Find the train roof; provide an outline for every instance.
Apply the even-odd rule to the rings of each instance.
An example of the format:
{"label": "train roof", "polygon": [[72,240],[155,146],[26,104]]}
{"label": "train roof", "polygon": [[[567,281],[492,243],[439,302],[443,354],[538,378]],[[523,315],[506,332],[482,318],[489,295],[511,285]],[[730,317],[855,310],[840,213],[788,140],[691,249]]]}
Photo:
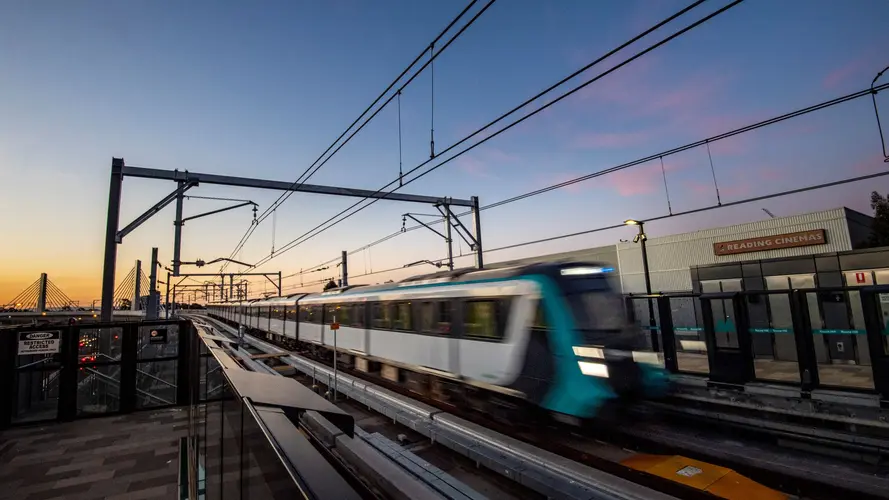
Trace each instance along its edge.
{"label": "train roof", "polygon": [[499,266],[495,264],[488,268],[480,270],[473,268],[465,268],[424,274],[410,277],[400,281],[373,285],[355,285],[336,288],[320,292],[308,294],[304,293],[294,294],[288,296],[225,304],[230,306],[241,305],[247,305],[260,307],[269,306],[295,305],[298,300],[305,297],[313,299],[340,295],[345,297],[355,294],[361,294],[394,290],[407,286],[437,283],[456,283],[483,280],[516,277],[529,274],[558,274],[562,269],[584,267],[597,268],[604,272],[613,270],[600,262],[566,261],[554,262],[536,263],[516,265],[507,263]]}

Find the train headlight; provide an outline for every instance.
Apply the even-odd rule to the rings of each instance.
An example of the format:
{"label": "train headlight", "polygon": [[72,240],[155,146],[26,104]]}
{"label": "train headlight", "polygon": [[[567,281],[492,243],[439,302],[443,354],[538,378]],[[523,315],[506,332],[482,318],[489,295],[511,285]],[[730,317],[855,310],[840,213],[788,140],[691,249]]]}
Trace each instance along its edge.
{"label": "train headlight", "polygon": [[636,363],[647,364],[657,366],[664,366],[664,364],[656,352],[651,352],[633,351],[632,354],[633,359]]}
{"label": "train headlight", "polygon": [[604,359],[605,357],[603,349],[598,347],[585,347],[573,346],[573,351],[576,356],[580,357],[593,358]]}
{"label": "train headlight", "polygon": [[605,364],[599,363],[582,361],[578,361],[579,368],[584,375],[593,376],[604,378],[609,378],[608,368]]}

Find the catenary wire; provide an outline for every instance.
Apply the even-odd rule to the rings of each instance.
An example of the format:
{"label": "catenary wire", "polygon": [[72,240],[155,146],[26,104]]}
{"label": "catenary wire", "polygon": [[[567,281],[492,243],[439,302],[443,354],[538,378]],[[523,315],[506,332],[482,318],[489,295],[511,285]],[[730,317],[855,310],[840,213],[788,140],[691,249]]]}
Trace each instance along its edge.
{"label": "catenary wire", "polygon": [[[292,195],[294,186],[297,188],[303,184],[313,175],[383,109],[391,102],[392,96],[381,106],[325,159],[321,161],[343,138],[422,58],[430,49],[438,41],[476,4],[478,0],[472,0],[435,38],[389,85],[337,138],[291,185],[289,190],[282,193],[271,206],[264,210],[255,223],[252,223],[232,252],[229,258],[233,257],[243,246],[261,222],[265,220],[269,212],[283,203]],[[455,35],[437,52],[432,54],[430,60],[425,64],[403,85],[399,88],[398,93],[423,71],[427,65],[441,53],[469,27],[473,24],[484,11],[497,0],[489,0],[488,4],[478,13]],[[226,269],[228,263],[224,263],[222,269]]]}
{"label": "catenary wire", "polygon": [[[481,211],[506,205],[555,190],[566,187],[614,172],[649,162],[662,157],[671,155],[724,139],[728,138],[791,119],[870,95],[870,88],[793,111],[785,114],[742,127],[720,134],[657,153],[609,168],[505,199],[480,207]],[[390,234],[347,253],[352,255],[382,243],[407,232],[423,228],[423,226],[418,224]],[[875,87],[876,91],[889,89],[889,83]],[[443,218],[426,223],[432,225],[444,222]],[[472,211],[467,211],[455,215],[459,217],[469,215]]]}
{"label": "catenary wire", "polygon": [[[639,52],[608,70],[589,80],[488,136],[403,183],[406,185],[428,174],[469,151],[517,125],[527,119],[584,88],[597,80],[698,26],[744,1],[736,0],[729,4],[693,23]],[[365,205],[341,217],[370,197],[364,198],[283,246],[274,256],[267,256],[249,268],[250,270],[266,263],[298,245],[312,238],[370,206],[381,199],[385,198],[385,193],[383,197],[375,198]],[[440,153],[439,156],[482,131],[486,126]],[[429,163],[431,159],[422,163],[408,172],[407,176]],[[398,181],[398,178],[375,192],[376,195]],[[397,187],[386,194],[390,194],[400,189]]]}

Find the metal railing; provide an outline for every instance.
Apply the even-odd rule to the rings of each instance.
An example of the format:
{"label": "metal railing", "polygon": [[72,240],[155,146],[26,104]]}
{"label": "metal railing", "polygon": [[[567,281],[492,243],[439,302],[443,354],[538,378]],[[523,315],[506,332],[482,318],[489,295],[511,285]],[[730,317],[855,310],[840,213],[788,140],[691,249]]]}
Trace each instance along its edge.
{"label": "metal railing", "polygon": [[[189,354],[193,327],[189,321],[118,321],[110,323],[65,325],[36,325],[7,328],[0,331],[0,430],[16,423],[52,420],[66,421],[89,415],[132,412],[142,408],[187,405],[189,373],[185,368]],[[26,341],[28,336],[47,340],[36,343]]]}

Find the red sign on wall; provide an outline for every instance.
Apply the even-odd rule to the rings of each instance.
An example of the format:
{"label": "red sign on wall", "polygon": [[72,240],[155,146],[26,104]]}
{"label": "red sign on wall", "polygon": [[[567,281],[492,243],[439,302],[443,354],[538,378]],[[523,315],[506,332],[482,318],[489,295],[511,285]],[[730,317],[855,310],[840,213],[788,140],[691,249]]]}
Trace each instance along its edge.
{"label": "red sign on wall", "polygon": [[865,273],[861,272],[857,272],[855,275],[856,279],[856,282],[860,284],[865,283],[866,283],[866,278]]}

